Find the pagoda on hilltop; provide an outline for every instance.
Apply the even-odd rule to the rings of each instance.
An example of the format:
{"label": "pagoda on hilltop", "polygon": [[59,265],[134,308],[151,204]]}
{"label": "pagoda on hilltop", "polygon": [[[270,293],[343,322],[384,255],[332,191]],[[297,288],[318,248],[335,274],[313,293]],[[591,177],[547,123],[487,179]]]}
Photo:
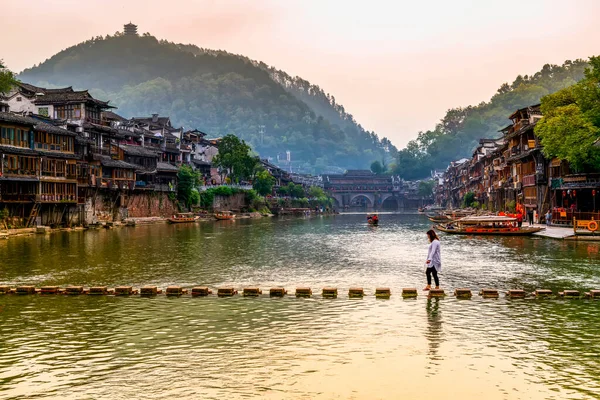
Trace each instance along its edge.
{"label": "pagoda on hilltop", "polygon": [[137,27],[137,25],[133,24],[131,22],[125,25],[124,26],[124,34],[130,36],[138,36]]}

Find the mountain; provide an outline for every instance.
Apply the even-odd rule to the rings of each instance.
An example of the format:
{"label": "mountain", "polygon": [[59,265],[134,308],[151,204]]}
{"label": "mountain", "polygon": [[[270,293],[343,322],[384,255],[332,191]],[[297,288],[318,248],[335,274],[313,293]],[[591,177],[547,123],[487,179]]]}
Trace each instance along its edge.
{"label": "mountain", "polygon": [[373,160],[387,159],[397,151],[390,141],[364,129],[335,99],[320,88],[298,77],[292,78],[284,72],[243,56],[160,40],[148,34],[137,36],[118,34],[89,40],[62,51],[37,66],[25,70],[17,77],[22,81],[39,86],[71,86],[81,89],[88,89],[97,98],[107,100],[118,107],[117,112],[126,117],[146,115],[157,113],[170,116],[174,124],[206,131],[212,138],[232,133],[242,138],[263,157],[275,157],[289,149],[295,170],[318,173],[328,169],[367,168]]}
{"label": "mountain", "polygon": [[540,71],[532,75],[518,76],[512,84],[504,83],[489,101],[472,106],[450,109],[433,130],[418,133],[418,137],[397,153],[397,162],[394,172],[406,179],[418,179],[428,177],[432,169],[445,169],[451,161],[463,158],[471,158],[474,149],[482,138],[500,138],[499,130],[510,123],[509,116],[518,109],[539,103],[542,97],[574,84],[583,79],[588,63],[582,59],[573,61],[566,61],[561,65],[544,65]]}

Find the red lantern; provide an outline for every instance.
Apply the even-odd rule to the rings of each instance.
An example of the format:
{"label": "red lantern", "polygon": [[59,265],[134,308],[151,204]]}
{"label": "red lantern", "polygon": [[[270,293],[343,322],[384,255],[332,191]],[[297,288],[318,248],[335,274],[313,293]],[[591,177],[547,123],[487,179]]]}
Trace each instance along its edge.
{"label": "red lantern", "polygon": [[573,197],[576,197],[576,190],[573,190]]}
{"label": "red lantern", "polygon": [[592,191],[592,196],[596,197],[594,196],[596,196],[596,191],[594,188]]}
{"label": "red lantern", "polygon": [[562,193],[563,197],[567,196],[566,195],[566,191],[563,190]]}

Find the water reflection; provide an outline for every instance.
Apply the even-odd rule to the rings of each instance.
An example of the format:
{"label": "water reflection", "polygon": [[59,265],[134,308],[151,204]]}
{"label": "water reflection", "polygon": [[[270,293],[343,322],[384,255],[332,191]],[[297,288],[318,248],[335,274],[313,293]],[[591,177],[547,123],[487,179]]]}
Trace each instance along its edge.
{"label": "water reflection", "polygon": [[[368,227],[363,215],[283,220],[236,221],[232,223],[151,226],[16,238],[0,242],[0,283],[111,285],[221,285],[272,287],[282,285],[293,291],[296,286],[311,286],[316,294],[324,286],[338,286],[339,299],[256,298],[153,298],[0,296],[0,398],[162,398],[171,395],[183,398],[348,398],[361,399],[390,397],[390,393],[419,399],[430,385],[452,389],[452,397],[500,399],[587,399],[600,397],[600,376],[597,369],[597,356],[600,352],[600,302],[548,300],[457,300],[452,297],[404,300],[399,297],[402,288],[423,284],[422,263],[428,244],[423,234],[431,224],[422,215],[382,215],[380,227]],[[598,246],[530,238],[478,238],[441,236],[444,256],[443,284],[445,288],[468,287],[475,291],[482,287],[512,288],[591,289],[600,282]],[[358,302],[343,298],[350,286],[364,286],[368,296]],[[375,300],[373,289],[390,286],[393,294],[390,300]]]}
{"label": "water reflection", "polygon": [[429,350],[428,355],[434,365],[436,361],[443,359],[438,356],[438,350],[444,339],[443,338],[442,319],[440,309],[440,298],[430,298],[428,297],[426,301],[427,329],[425,336],[428,342]]}

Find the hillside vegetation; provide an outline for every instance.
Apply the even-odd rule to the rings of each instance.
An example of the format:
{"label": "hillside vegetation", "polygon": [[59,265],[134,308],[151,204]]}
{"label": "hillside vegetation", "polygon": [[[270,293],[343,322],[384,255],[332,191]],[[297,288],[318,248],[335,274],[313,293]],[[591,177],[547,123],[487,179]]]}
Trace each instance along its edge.
{"label": "hillside vegetation", "polygon": [[397,163],[394,170],[404,178],[411,179],[427,177],[432,169],[445,169],[451,161],[463,158],[470,158],[480,138],[497,138],[501,135],[498,131],[510,123],[509,116],[518,109],[539,103],[542,97],[570,86],[581,80],[588,65],[584,60],[566,61],[561,65],[545,65],[542,70],[530,76],[518,76],[512,84],[504,83],[490,101],[467,107],[450,109],[433,130],[419,133],[417,138],[409,143],[406,148],[398,152]]}
{"label": "hillside vegetation", "polygon": [[111,100],[118,108],[117,112],[126,117],[154,114],[170,115],[174,124],[206,131],[212,138],[232,133],[243,139],[263,157],[273,157],[290,149],[296,168],[302,168],[306,172],[321,172],[328,167],[351,168],[367,168],[373,160],[390,158],[397,151],[386,138],[380,140],[376,134],[362,128],[346,110],[321,89],[300,78],[294,78],[263,63],[222,51],[206,50],[193,45],[183,45],[159,40],[147,34],[140,37],[118,35],[94,38],[62,51],[39,65],[23,71],[19,76],[22,81],[41,86],[71,86],[88,89],[98,98]]}

